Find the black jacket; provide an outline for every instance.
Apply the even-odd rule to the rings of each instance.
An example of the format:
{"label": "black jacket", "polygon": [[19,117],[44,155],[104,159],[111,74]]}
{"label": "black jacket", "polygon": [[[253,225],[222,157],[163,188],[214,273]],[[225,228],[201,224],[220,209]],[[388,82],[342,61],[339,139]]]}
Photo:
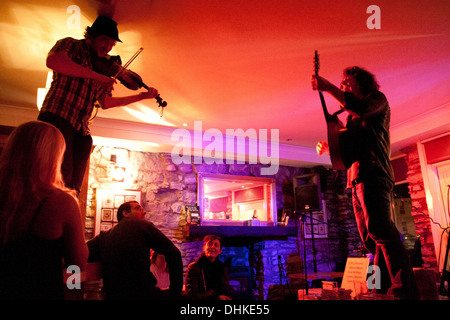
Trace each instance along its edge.
{"label": "black jacket", "polygon": [[186,273],[186,293],[189,298],[214,300],[219,299],[219,295],[224,295],[231,298],[231,288],[229,284],[229,277],[228,270],[224,263],[219,260],[218,258],[213,262],[207,259],[203,252],[196,261],[188,265]]}
{"label": "black jacket", "polygon": [[115,227],[99,235],[87,243],[89,250],[89,262],[102,262],[102,268],[105,295],[117,299],[141,299],[152,298],[156,289],[156,279],[150,271],[150,249],[165,256],[170,276],[170,292],[175,295],[180,294],[183,282],[183,269],[180,251],[169,239],[150,222],[134,218],[125,217]]}

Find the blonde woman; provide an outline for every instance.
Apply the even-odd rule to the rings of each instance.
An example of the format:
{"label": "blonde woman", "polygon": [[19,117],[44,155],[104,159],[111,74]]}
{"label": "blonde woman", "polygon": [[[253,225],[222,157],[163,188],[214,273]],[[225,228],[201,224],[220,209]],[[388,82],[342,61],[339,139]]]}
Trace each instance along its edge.
{"label": "blonde woman", "polygon": [[12,132],[0,156],[0,299],[64,299],[63,266],[77,265],[81,271],[85,270],[88,253],[82,230],[81,219],[78,203],[69,190],[64,187],[60,170],[65,148],[64,138],[57,128],[50,124],[39,121],[33,121],[21,125]]}

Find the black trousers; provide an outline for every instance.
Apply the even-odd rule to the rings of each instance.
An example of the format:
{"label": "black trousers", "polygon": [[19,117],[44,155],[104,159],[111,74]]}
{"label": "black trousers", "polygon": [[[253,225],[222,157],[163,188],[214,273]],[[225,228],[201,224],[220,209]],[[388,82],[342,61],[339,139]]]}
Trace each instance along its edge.
{"label": "black trousers", "polygon": [[374,264],[380,268],[381,276],[381,285],[380,292],[391,294],[403,299],[419,299],[418,290],[413,271],[406,251],[403,245],[400,235],[391,218],[391,197],[393,185],[388,179],[377,177],[355,184],[352,190],[353,206],[356,220],[361,238],[366,249],[374,255]]}
{"label": "black trousers", "polygon": [[40,114],[37,119],[52,124],[60,130],[64,137],[66,145],[66,149],[61,169],[65,184],[69,188],[75,189],[78,193],[80,192],[87,164],[91,151],[93,142],[91,135],[83,135],[81,131],[76,131],[68,121],[58,116],[48,112]]}

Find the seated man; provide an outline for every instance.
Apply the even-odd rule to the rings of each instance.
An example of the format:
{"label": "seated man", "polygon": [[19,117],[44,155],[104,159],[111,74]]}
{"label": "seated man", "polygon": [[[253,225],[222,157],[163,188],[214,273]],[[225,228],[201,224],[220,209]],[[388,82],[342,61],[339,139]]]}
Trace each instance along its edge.
{"label": "seated man", "polygon": [[[117,214],[118,224],[110,230],[101,233],[87,243],[89,250],[89,262],[101,262],[103,277],[103,289],[106,295],[105,299],[120,299],[124,300],[135,299],[151,299],[178,298],[181,292],[183,283],[183,268],[181,256],[179,249],[160,231],[152,223],[145,220],[145,212],[137,201],[124,202],[119,208]],[[163,292],[156,286],[157,282],[150,270],[150,249],[165,256],[170,275],[170,286],[168,292]]]}
{"label": "seated man", "polygon": [[222,252],[222,241],[220,237],[213,235],[208,235],[204,237],[203,251],[197,260],[188,265],[186,273],[186,293],[189,298],[197,299],[218,300],[231,300],[231,289],[229,285],[229,280],[228,271],[224,263],[217,259],[218,255]]}

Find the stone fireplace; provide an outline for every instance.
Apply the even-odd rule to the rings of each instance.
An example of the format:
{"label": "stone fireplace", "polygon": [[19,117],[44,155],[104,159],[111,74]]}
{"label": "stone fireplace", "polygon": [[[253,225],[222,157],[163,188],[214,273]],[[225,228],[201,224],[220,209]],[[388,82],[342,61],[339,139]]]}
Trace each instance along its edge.
{"label": "stone fireplace", "polygon": [[[314,172],[320,176],[321,196],[327,211],[328,232],[326,237],[314,239],[314,249],[312,240],[308,237],[304,247],[301,240],[300,227],[296,233],[277,239],[258,237],[240,244],[232,243],[224,247],[221,260],[228,263],[235,278],[240,281],[238,285],[256,299],[266,299],[270,286],[286,284],[288,280],[286,272],[302,273],[301,267],[294,270],[287,264],[292,257],[303,257],[306,250],[306,264],[308,272],[312,274],[314,267],[319,271],[344,271],[346,259],[351,256],[361,256],[360,241],[352,209],[350,191],[345,189],[346,179],[345,172],[330,170],[323,167],[307,168],[280,166],[276,174],[268,177],[276,181],[276,200],[277,216],[280,217],[284,209],[294,209],[294,196],[293,183],[294,177]],[[137,190],[141,192],[141,204],[148,213],[146,219],[154,223],[181,251],[184,268],[198,257],[202,248],[202,239],[190,238],[186,236],[186,217],[183,208],[187,205],[197,205],[197,178],[199,173],[261,177],[261,165],[251,164],[219,164],[215,163],[187,164],[176,165],[172,162],[170,154],[141,152],[119,148],[96,146],[91,154],[87,196],[86,223],[86,239],[92,238],[96,207],[96,188]],[[111,169],[115,164],[125,168],[125,175],[122,182],[114,182],[111,177]],[[426,266],[433,266],[433,260],[427,258],[429,248],[425,237],[424,247]],[[299,227],[298,221],[290,219],[289,227]],[[412,184],[412,189],[418,188]]]}

